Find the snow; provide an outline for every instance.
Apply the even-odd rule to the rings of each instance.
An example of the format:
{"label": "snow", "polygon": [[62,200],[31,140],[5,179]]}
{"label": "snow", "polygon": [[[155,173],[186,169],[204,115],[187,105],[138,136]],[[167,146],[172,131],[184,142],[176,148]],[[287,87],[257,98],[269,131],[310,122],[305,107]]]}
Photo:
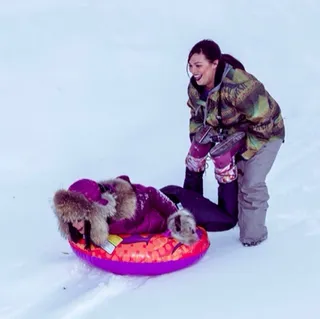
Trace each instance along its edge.
{"label": "snow", "polygon": [[[173,1],[31,0],[2,1],[0,13],[0,143],[1,147],[0,168],[1,229],[2,247],[0,282],[0,318],[114,318],[177,318],[262,319],[266,318],[315,319],[320,317],[319,295],[320,291],[320,210],[318,205],[320,138],[318,126],[319,106],[320,47],[318,39],[320,5],[316,0],[222,1]],[[129,175],[133,182],[160,187],[170,184],[182,184],[184,175],[184,160],[188,146],[188,126],[186,58],[192,45],[203,38],[211,38],[217,41],[224,52],[233,54],[243,62],[247,69],[262,81],[281,106],[285,120],[287,137],[268,179],[270,195],[268,218],[269,240],[258,247],[243,248],[238,241],[238,228],[222,233],[210,233],[211,246],[206,256],[196,265],[178,272],[153,278],[117,276],[89,267],[75,257],[66,241],[60,237],[51,207],[52,194],[60,187],[67,187],[77,178],[107,179],[123,174]],[[210,165],[205,178],[205,195],[216,201],[216,185]]]}

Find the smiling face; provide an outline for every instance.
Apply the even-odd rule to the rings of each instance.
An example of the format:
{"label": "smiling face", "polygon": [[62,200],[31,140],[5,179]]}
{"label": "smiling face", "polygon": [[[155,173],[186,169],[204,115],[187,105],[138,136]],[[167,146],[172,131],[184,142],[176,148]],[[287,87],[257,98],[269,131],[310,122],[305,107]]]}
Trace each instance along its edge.
{"label": "smiling face", "polygon": [[214,81],[217,67],[218,63],[218,59],[212,62],[209,61],[203,53],[196,53],[191,56],[191,57],[189,61],[189,70],[193,75],[195,79],[197,84],[200,86],[204,86],[208,89],[212,89],[214,86]]}
{"label": "smiling face", "polygon": [[84,234],[84,221],[85,220],[82,219],[72,222],[72,226],[78,230],[81,234]]}

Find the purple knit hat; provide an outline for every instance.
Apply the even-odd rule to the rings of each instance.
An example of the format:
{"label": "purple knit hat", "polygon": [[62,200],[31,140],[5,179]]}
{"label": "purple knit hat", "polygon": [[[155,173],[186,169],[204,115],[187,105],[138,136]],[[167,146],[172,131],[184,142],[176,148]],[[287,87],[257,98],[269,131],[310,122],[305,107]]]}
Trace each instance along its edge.
{"label": "purple knit hat", "polygon": [[108,200],[101,197],[101,193],[99,185],[95,181],[88,179],[80,179],[72,184],[69,188],[69,191],[82,194],[91,202],[93,202],[98,203],[102,205],[106,205],[108,204]]}

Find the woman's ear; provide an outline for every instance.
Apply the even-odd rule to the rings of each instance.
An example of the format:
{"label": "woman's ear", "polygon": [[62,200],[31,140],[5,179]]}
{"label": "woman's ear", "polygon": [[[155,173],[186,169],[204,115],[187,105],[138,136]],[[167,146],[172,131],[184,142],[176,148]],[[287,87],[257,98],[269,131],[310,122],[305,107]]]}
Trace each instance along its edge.
{"label": "woman's ear", "polygon": [[216,69],[218,66],[219,60],[217,59],[213,61],[212,65],[213,69]]}

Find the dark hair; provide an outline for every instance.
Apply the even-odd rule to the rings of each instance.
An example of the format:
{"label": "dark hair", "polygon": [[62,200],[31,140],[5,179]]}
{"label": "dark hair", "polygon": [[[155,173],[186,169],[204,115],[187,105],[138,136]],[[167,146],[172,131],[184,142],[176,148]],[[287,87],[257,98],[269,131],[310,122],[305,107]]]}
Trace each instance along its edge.
{"label": "dark hair", "polygon": [[217,70],[215,81],[215,86],[220,82],[224,69],[226,63],[230,64],[235,68],[245,70],[244,65],[238,60],[229,54],[222,54],[219,45],[214,41],[209,39],[205,39],[195,44],[192,48],[189,54],[188,59],[188,64],[193,54],[203,54],[209,62],[213,63],[215,60],[219,60]]}
{"label": "dark hair", "polygon": [[[91,223],[87,220],[85,220],[84,227],[85,247],[86,249],[90,249],[91,243],[92,243],[90,235],[91,227]],[[68,224],[70,236],[72,241],[76,243],[81,239],[83,238],[83,235],[74,227],[73,227],[71,222],[68,223]]]}

